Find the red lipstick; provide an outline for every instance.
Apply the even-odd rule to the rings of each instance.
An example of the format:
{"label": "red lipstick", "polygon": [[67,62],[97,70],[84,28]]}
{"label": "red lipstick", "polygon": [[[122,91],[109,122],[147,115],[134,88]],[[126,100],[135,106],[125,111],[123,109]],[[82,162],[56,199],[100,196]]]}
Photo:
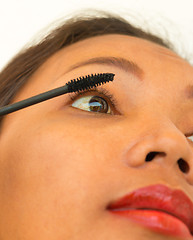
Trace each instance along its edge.
{"label": "red lipstick", "polygon": [[142,225],[152,230],[163,234],[177,236],[175,237],[189,238],[193,239],[191,234],[193,234],[193,204],[189,198],[180,190],[173,190],[163,185],[159,184],[138,189],[126,195],[120,199],[109,204],[108,209],[110,212],[117,216],[123,217],[127,219]]}

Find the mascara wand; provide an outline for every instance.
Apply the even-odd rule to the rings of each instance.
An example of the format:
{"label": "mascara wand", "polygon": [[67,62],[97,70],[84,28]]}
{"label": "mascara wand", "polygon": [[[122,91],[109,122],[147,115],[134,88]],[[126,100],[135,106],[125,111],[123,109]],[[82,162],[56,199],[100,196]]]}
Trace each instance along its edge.
{"label": "mascara wand", "polygon": [[97,74],[93,75],[93,74],[87,76],[72,80],[67,83],[63,86],[34,96],[24,100],[5,106],[0,108],[0,116],[2,116],[16,111],[27,107],[47,100],[67,93],[79,91],[89,89],[105,83],[114,80],[114,75],[116,74],[110,73],[104,73],[102,74]]}

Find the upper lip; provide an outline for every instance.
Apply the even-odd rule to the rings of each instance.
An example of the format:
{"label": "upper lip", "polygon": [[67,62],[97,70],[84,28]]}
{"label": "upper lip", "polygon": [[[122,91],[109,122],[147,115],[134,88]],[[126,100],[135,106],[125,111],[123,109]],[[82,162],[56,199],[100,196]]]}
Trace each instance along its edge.
{"label": "upper lip", "polygon": [[161,184],[157,184],[138,189],[109,204],[108,210],[141,209],[150,209],[162,211],[174,216],[182,221],[189,229],[193,235],[193,203],[185,193],[180,190],[176,189],[171,189]]}

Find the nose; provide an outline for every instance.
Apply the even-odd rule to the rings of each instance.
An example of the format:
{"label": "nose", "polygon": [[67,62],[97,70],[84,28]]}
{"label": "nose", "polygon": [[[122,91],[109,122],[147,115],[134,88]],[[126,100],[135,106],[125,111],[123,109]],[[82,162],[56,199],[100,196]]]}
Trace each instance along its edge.
{"label": "nose", "polygon": [[133,143],[128,147],[124,154],[124,162],[131,167],[136,168],[140,167],[145,164],[147,166],[153,162],[159,164],[163,165],[167,167],[167,166],[175,171],[180,171],[189,183],[189,184],[193,185],[193,151],[191,146],[187,139],[180,131],[176,130],[169,130],[165,129],[165,130],[160,131],[155,134],[148,134],[144,136]]}

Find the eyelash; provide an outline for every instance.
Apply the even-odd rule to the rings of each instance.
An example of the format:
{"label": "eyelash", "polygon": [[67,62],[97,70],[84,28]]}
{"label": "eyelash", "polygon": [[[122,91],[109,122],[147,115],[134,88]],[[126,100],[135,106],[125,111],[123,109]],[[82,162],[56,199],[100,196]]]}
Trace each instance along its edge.
{"label": "eyelash", "polygon": [[114,96],[107,90],[101,87],[100,88],[99,90],[96,86],[93,91],[93,89],[89,90],[90,89],[84,90],[83,90],[80,92],[75,92],[70,95],[71,102],[72,101],[73,101],[77,99],[77,98],[86,94],[87,93],[92,93],[92,92],[96,94],[96,93],[102,95],[110,101],[114,109],[115,108],[116,110],[117,106],[117,102]]}

